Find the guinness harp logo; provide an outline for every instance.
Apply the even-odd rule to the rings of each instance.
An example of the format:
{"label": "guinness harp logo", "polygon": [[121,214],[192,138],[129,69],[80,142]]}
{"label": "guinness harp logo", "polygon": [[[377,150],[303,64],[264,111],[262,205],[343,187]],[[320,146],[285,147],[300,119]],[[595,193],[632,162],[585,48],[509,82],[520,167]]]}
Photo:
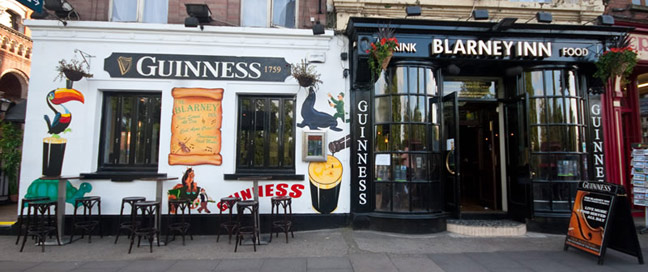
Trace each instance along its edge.
{"label": "guinness harp logo", "polygon": [[132,65],[132,57],[127,57],[120,56],[117,60],[120,71],[122,76],[124,75],[131,69]]}

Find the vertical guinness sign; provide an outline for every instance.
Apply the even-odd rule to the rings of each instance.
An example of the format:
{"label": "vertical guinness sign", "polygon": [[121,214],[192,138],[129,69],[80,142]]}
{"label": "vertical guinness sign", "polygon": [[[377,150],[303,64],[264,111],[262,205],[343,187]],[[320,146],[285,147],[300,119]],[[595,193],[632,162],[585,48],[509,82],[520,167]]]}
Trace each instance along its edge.
{"label": "vertical guinness sign", "polygon": [[602,115],[601,94],[590,94],[589,99],[589,130],[589,139],[590,143],[589,150],[591,158],[591,171],[590,180],[601,182],[605,182],[604,151],[604,144],[602,120]]}
{"label": "vertical guinness sign", "polygon": [[351,207],[353,212],[368,212],[373,210],[372,202],[373,204],[372,185],[372,165],[373,159],[372,154],[373,130],[371,124],[372,116],[370,91],[365,89],[351,91],[354,95],[352,110],[352,129],[351,162],[352,168]]}

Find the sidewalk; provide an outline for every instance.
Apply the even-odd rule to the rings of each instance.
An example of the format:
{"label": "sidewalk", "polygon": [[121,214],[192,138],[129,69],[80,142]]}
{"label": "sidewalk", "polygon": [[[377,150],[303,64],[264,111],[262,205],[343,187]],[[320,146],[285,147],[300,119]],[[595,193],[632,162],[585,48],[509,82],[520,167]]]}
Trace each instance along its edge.
{"label": "sidewalk", "polygon": [[[648,265],[638,265],[637,258],[609,249],[603,266],[598,266],[596,257],[571,248],[567,252],[563,251],[564,236],[533,233],[520,237],[490,238],[478,238],[455,235],[447,232],[430,235],[407,235],[365,231],[356,231],[346,228],[340,229],[297,232],[287,245],[281,235],[268,245],[257,246],[257,252],[250,246],[242,246],[237,253],[233,253],[234,245],[227,243],[227,237],[216,244],[216,236],[195,236],[193,241],[188,240],[185,247],[179,240],[162,247],[154,246],[153,253],[149,253],[148,245],[133,249],[132,254],[128,254],[128,240],[121,237],[117,244],[113,244],[115,236],[108,236],[101,239],[93,237],[92,245],[82,240],[63,246],[47,246],[44,253],[32,243],[27,244],[23,253],[18,252],[19,246],[14,245],[16,236],[0,236],[0,271],[184,271],[286,271],[486,271],[648,271]],[[648,234],[639,235],[644,258],[648,257]]]}

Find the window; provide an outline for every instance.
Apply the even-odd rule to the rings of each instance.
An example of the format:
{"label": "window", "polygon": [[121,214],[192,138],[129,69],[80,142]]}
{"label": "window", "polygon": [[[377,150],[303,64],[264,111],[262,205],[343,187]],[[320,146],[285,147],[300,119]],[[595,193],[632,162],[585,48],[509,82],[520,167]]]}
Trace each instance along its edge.
{"label": "window", "polygon": [[382,212],[417,213],[439,212],[442,207],[434,207],[434,199],[441,199],[440,175],[438,171],[441,161],[439,130],[440,125],[438,101],[436,103],[437,87],[433,69],[429,66],[421,66],[404,63],[387,70],[375,85],[374,98],[374,152],[376,165],[374,170],[375,210]]}
{"label": "window", "polygon": [[159,143],[161,95],[153,93],[118,93],[106,92],[104,95],[103,116],[101,135],[99,171],[123,170],[157,171]]}
{"label": "window", "polygon": [[519,84],[528,95],[529,99],[528,117],[530,148],[530,165],[532,176],[534,209],[536,213],[559,213],[570,212],[572,207],[578,182],[586,179],[587,155],[583,144],[586,140],[586,131],[585,102],[576,72],[571,70],[539,70],[526,72],[521,75]]}
{"label": "window", "polygon": [[132,22],[155,23],[167,23],[168,9],[168,0],[112,0],[111,11],[111,21],[120,22]]}
{"label": "window", "polygon": [[237,172],[277,172],[294,173],[295,167],[295,121],[294,117],[295,107],[295,97],[242,96],[239,99],[238,143],[237,162]]}
{"label": "window", "polygon": [[297,8],[296,4],[296,0],[243,0],[242,4],[241,19],[241,26],[263,27],[276,26],[290,28],[296,28],[296,12]]}

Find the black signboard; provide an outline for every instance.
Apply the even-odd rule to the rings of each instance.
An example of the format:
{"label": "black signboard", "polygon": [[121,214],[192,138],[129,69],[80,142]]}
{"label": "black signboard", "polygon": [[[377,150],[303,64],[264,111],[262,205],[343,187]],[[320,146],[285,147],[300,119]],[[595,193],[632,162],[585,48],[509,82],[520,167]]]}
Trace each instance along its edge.
{"label": "black signboard", "polygon": [[186,55],[152,54],[121,53],[115,52],[104,60],[104,69],[113,78],[141,78],[187,80],[220,80],[243,81],[264,81],[283,82],[291,74],[290,65],[284,58],[258,57],[214,56]]}
{"label": "black signboard", "polygon": [[643,264],[643,258],[630,208],[629,200],[623,187],[613,184],[601,182],[586,182],[579,183],[565,242],[564,251],[570,246],[595,255],[599,257],[598,263],[603,264],[605,253],[608,247],[637,257],[640,264]]}

